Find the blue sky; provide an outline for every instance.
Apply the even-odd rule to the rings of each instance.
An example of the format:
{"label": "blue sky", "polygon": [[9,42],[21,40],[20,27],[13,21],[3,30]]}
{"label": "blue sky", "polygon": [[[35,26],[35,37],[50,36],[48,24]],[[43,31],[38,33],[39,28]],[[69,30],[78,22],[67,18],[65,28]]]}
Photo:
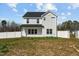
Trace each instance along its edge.
{"label": "blue sky", "polygon": [[40,3],[42,4],[36,3],[11,3],[13,4],[9,3],[0,3],[0,21],[6,19],[4,20],[10,21],[14,21],[18,23],[23,23],[23,18],[22,17],[26,12],[31,11],[45,11],[50,10],[55,14],[58,16],[57,22],[59,23],[63,22],[67,20],[73,20],[71,21],[75,20],[79,21],[79,4],[75,3],[77,4],[73,3],[69,4],[70,3],[52,3],[54,4],[48,3]]}

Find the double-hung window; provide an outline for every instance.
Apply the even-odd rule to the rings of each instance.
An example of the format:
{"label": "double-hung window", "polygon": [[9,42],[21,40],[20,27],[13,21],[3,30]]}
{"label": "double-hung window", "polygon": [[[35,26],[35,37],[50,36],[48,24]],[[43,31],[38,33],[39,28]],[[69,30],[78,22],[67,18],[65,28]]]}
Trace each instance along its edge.
{"label": "double-hung window", "polygon": [[37,19],[37,23],[39,23],[39,19]]}
{"label": "double-hung window", "polygon": [[27,23],[29,23],[29,19],[27,19]]}

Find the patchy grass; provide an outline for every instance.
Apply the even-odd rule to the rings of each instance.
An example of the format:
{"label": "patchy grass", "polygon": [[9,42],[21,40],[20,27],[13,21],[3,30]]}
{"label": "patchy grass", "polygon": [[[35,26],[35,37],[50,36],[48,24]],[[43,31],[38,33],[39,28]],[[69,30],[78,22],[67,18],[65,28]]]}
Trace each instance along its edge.
{"label": "patchy grass", "polygon": [[[79,40],[74,38],[69,39],[61,38],[46,37],[42,38],[44,37],[41,37],[37,38],[19,38],[7,39],[3,40],[5,39],[0,39],[0,44],[6,45],[8,50],[10,50],[8,52],[3,54],[4,55],[10,55],[14,56],[12,55],[19,56],[17,55],[21,56],[25,56],[23,55],[27,56],[25,55],[32,56],[39,56],[37,55],[43,56],[41,55],[47,56],[45,55],[49,56],[53,56],[51,55],[56,56],[61,56],[59,55],[64,56],[71,56],[75,55],[75,56],[79,55],[79,51],[78,53],[73,47],[74,45],[78,50],[79,48]],[[0,52],[0,53],[4,53],[2,52]]]}

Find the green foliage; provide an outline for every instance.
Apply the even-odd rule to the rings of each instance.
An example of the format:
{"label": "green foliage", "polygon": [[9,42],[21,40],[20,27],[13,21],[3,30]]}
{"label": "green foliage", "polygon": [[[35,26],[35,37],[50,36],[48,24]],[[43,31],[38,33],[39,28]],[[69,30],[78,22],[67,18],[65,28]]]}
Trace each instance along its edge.
{"label": "green foliage", "polygon": [[7,23],[6,20],[2,20],[2,22],[1,22],[3,27],[6,26]]}
{"label": "green foliage", "polygon": [[58,30],[69,30],[70,32],[74,31],[79,30],[79,22],[77,21],[73,21],[69,20],[67,21],[66,21],[61,24],[60,24],[57,26]]}
{"label": "green foliage", "polygon": [[7,53],[9,50],[7,46],[3,44],[0,44],[0,53]]}

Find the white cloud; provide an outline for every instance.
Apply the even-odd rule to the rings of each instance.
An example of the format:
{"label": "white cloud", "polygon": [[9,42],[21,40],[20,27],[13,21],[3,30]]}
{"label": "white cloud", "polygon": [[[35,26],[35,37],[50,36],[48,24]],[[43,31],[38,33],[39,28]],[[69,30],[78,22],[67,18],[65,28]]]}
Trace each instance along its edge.
{"label": "white cloud", "polygon": [[69,7],[68,5],[68,9],[74,9],[79,8],[79,3],[71,3]]}
{"label": "white cloud", "polygon": [[69,13],[68,11],[67,15],[71,15],[70,11]]}
{"label": "white cloud", "polygon": [[18,12],[18,10],[14,8],[13,7],[13,11]]}
{"label": "white cloud", "polygon": [[27,9],[24,8],[24,12],[27,12]]}
{"label": "white cloud", "polygon": [[61,15],[65,15],[66,14],[62,12]]}
{"label": "white cloud", "polygon": [[17,8],[16,10],[17,4],[18,3],[8,3],[7,5],[11,8],[12,8],[13,11],[18,12]]}
{"label": "white cloud", "polygon": [[42,4],[36,4],[37,10],[38,11],[46,11],[50,10],[57,11],[57,9],[55,5],[50,3],[45,4],[41,3]]}
{"label": "white cloud", "polygon": [[8,5],[13,8],[16,8],[17,4],[18,3],[9,3]]}
{"label": "white cloud", "polygon": [[70,6],[68,6],[68,10],[69,10],[73,7]]}
{"label": "white cloud", "polygon": [[79,3],[75,3],[71,4],[71,6],[75,9],[79,7]]}
{"label": "white cloud", "polygon": [[43,7],[43,3],[39,3],[37,4],[36,5],[37,11],[40,11],[42,8]]}
{"label": "white cloud", "polygon": [[58,18],[64,20],[68,18],[65,16],[59,16]]}
{"label": "white cloud", "polygon": [[62,16],[61,19],[63,19],[63,20],[68,18],[66,16]]}
{"label": "white cloud", "polygon": [[48,10],[52,10],[57,11],[57,7],[56,9],[55,5],[51,4],[46,4],[46,6],[44,7],[46,11]]}

